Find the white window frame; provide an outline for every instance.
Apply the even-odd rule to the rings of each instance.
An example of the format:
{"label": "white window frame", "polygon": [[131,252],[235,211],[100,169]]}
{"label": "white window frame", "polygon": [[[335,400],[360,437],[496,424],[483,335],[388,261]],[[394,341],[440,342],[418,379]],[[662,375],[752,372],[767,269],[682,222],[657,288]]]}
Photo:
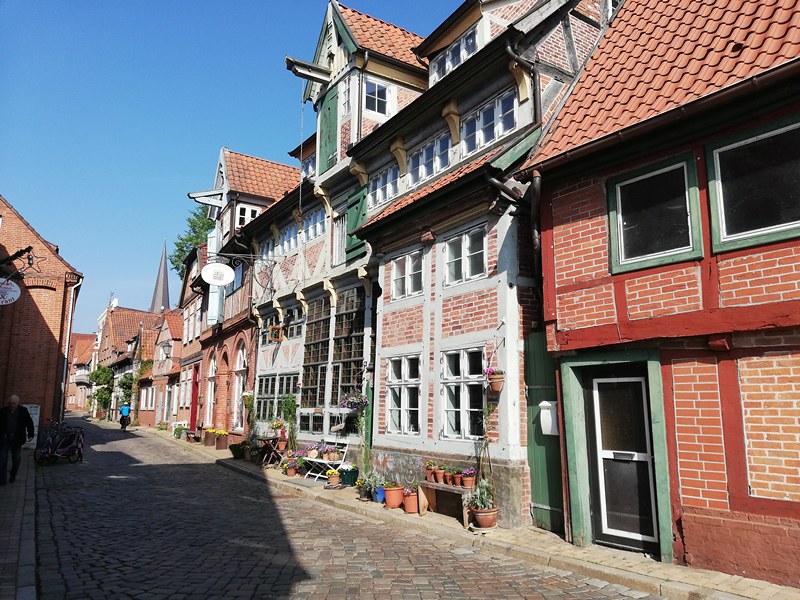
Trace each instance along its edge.
{"label": "white window frame", "polygon": [[245,390],[247,375],[247,357],[246,348],[241,342],[237,348],[234,375],[233,400],[233,412],[232,419],[233,431],[240,432],[244,431],[244,413],[245,409],[242,395]]}
{"label": "white window frame", "polygon": [[333,221],[333,265],[340,265],[346,262],[347,230],[347,215],[344,213],[335,217]]}
{"label": "white window frame", "polygon": [[303,229],[305,241],[310,241],[324,234],[325,230],[325,209],[321,207],[312,211],[306,216],[304,218],[304,225]]}
{"label": "white window frame", "polygon": [[409,187],[413,187],[437,174],[451,165],[450,154],[452,147],[450,134],[446,132],[428,141],[410,153],[408,160],[408,181]]}
{"label": "white window frame", "polygon": [[[398,300],[404,298],[422,295],[424,286],[423,274],[424,266],[423,268],[424,255],[421,249],[395,259],[391,263],[391,296],[392,300]],[[412,272],[412,266],[415,258],[419,258],[419,270]],[[402,281],[403,291],[398,291],[398,285]],[[418,288],[414,289],[413,283],[418,280]]]}
{"label": "white window frame", "polygon": [[287,255],[297,250],[298,244],[298,236],[299,232],[297,223],[293,222],[280,230],[278,245],[276,249],[276,256]]}
{"label": "white window frame", "polygon": [[479,44],[477,26],[468,30],[458,39],[445,49],[440,52],[430,63],[430,70],[429,77],[430,85],[435,84],[462,64],[479,50]]}
{"label": "white window frame", "polygon": [[262,242],[260,249],[260,258],[264,260],[272,260],[275,256],[275,238],[272,236],[270,236]]}
{"label": "white window frame", "polygon": [[253,220],[257,217],[259,213],[259,209],[255,207],[239,204],[237,212],[237,228],[243,227]]}
{"label": "white window frame", "polygon": [[216,385],[216,359],[212,356],[209,362],[206,390],[207,397],[206,400],[206,407],[204,423],[206,427],[213,424],[215,403]]}
{"label": "white window frame", "polygon": [[[517,128],[518,101],[514,90],[509,90],[499,95],[490,101],[484,104],[463,119],[461,125],[461,155],[465,157],[496,141]],[[505,116],[510,115],[512,123],[507,123]],[[511,102],[510,107],[506,102]],[[473,127],[475,131],[470,131]]]}
{"label": "white window frame", "polygon": [[[484,437],[485,432],[477,433],[469,431],[470,422],[470,413],[478,412],[478,409],[471,409],[469,403],[469,397],[470,388],[474,391],[480,390],[482,401],[479,418],[482,426],[484,412],[487,405],[487,397],[484,370],[485,358],[483,348],[472,347],[445,351],[441,353],[441,400],[443,424],[442,429],[442,437],[452,439],[479,439]],[[449,416],[458,412],[460,431],[449,431]],[[460,372],[456,374],[449,371],[449,357],[458,357]],[[458,391],[459,405],[456,409],[450,408],[449,394]],[[478,367],[473,373],[468,372],[470,353],[475,359],[475,363]]]}
{"label": "white window frame", "polygon": [[[411,436],[419,436],[423,420],[422,415],[421,370],[422,369],[421,356],[417,354],[387,358],[387,370],[386,377],[387,387],[386,412],[387,433]],[[413,429],[410,417],[412,410],[417,410],[417,430]],[[410,408],[410,395],[416,391],[417,405],[415,409]],[[410,365],[412,361],[416,361],[416,377],[412,377],[413,370]],[[400,406],[396,407],[392,400],[396,397],[400,399]],[[396,365],[400,367],[400,376],[396,377]],[[395,422],[399,422],[399,427],[395,427]],[[396,418],[393,417],[396,412]]]}
{"label": "white window frame", "polygon": [[372,208],[385,203],[397,196],[399,193],[399,186],[400,178],[398,165],[394,164],[386,168],[370,179],[369,190],[369,206]]}
{"label": "white window frame", "polygon": [[[488,272],[487,257],[487,236],[485,227],[480,226],[468,230],[458,235],[447,238],[444,242],[444,286],[451,286],[486,277]],[[481,251],[482,259],[480,269],[473,271],[471,257],[477,255],[476,251],[470,252],[469,240],[478,235],[482,237]],[[461,264],[461,278],[451,278],[450,265],[457,261]],[[460,247],[460,254],[456,259],[452,255],[452,249],[457,243]]]}
{"label": "white window frame", "polygon": [[[391,89],[389,84],[367,77],[364,86],[364,97],[363,99],[365,112],[388,117],[391,113]],[[375,104],[375,108],[368,108],[368,102],[372,99]],[[385,106],[385,111],[378,110],[382,101]],[[370,86],[374,86],[375,90],[375,94],[370,94]],[[384,97],[382,100],[379,95],[382,87]]]}

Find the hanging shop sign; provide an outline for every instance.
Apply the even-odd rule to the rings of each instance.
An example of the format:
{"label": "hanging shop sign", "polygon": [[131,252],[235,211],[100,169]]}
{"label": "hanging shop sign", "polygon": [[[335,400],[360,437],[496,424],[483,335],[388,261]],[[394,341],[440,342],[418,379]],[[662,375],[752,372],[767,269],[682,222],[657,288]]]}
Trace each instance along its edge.
{"label": "hanging shop sign", "polygon": [[4,281],[0,281],[0,305],[6,305],[11,304],[19,299],[21,294],[21,291],[18,285],[11,281],[8,280]]}

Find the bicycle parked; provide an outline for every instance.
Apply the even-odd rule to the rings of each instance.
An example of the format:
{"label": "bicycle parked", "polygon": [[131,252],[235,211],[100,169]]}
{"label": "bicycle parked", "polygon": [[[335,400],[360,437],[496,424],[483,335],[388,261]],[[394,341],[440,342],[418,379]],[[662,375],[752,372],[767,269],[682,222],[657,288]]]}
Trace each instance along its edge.
{"label": "bicycle parked", "polygon": [[49,419],[51,425],[50,429],[46,432],[42,442],[34,452],[34,458],[38,464],[52,463],[57,463],[59,458],[64,458],[73,463],[83,460],[83,451],[84,433],[83,428],[69,426],[62,422]]}

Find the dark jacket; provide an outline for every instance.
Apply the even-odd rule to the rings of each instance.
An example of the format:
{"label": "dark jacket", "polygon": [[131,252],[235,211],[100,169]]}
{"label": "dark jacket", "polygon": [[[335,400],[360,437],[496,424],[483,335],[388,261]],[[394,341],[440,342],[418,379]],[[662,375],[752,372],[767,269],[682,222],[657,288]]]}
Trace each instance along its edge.
{"label": "dark jacket", "polygon": [[[15,445],[21,445],[34,436],[34,424],[29,412],[26,407],[22,405],[18,405],[17,410],[16,428],[13,441]],[[5,435],[6,427],[11,414],[11,407],[7,406],[0,409],[0,435]]]}

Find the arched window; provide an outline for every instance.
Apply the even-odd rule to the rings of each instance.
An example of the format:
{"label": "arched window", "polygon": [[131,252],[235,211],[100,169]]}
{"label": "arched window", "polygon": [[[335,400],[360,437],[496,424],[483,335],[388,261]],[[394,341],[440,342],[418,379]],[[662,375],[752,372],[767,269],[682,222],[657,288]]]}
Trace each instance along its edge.
{"label": "arched window", "polygon": [[214,428],[214,423],[215,395],[216,393],[216,372],[217,368],[216,359],[213,355],[209,363],[207,378],[206,397],[206,406],[204,424],[206,428]]}
{"label": "arched window", "polygon": [[234,374],[235,374],[233,394],[233,405],[234,409],[233,414],[233,431],[243,431],[245,410],[242,395],[245,390],[247,379],[247,356],[244,343],[240,343],[237,349]]}

